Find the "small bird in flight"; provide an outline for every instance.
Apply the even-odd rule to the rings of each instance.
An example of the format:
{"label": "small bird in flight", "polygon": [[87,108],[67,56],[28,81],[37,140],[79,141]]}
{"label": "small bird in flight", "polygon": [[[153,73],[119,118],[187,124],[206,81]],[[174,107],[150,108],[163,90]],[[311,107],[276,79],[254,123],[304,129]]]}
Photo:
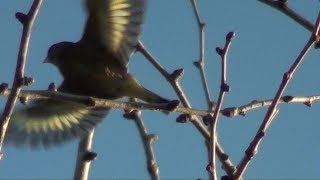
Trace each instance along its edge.
{"label": "small bird in flight", "polygon": [[[49,49],[45,62],[53,64],[58,68],[64,79],[58,90],[62,92],[108,99],[115,99],[123,97],[128,97],[137,98],[144,101],[152,103],[168,103],[169,101],[145,88],[128,72],[128,66],[129,58],[138,43],[146,7],[146,0],[86,0],[85,3],[88,14],[83,36],[78,42],[62,42],[52,45]],[[85,135],[100,122],[104,119],[110,108],[90,107],[76,103],[67,101],[48,99],[36,100],[14,112],[9,125],[7,141],[17,145],[28,145],[32,147],[37,147],[41,145],[46,147],[65,142],[70,139],[75,138],[80,138]]]}

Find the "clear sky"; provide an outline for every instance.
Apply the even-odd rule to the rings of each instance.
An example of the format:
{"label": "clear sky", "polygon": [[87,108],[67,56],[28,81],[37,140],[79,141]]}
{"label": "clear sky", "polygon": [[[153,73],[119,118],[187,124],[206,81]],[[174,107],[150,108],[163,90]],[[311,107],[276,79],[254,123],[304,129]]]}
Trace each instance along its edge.
{"label": "clear sky", "polygon": [[[223,107],[239,106],[255,100],[269,99],[273,97],[280,83],[283,74],[292,63],[308,39],[310,32],[277,11],[256,1],[228,1],[198,1],[201,18],[206,22],[206,68],[211,94],[215,100],[219,91],[220,60],[214,50],[216,46],[223,46],[226,32],[233,31],[237,34],[232,44],[228,57],[228,80],[231,90],[226,96]],[[269,129],[262,143],[257,156],[253,160],[245,174],[244,178],[278,178],[320,178],[319,163],[320,144],[319,139],[319,112],[320,107],[318,101],[310,108],[301,104],[286,104],[280,106],[280,112]],[[185,71],[181,84],[194,108],[205,109],[206,105],[198,71],[192,64],[198,57],[198,31],[190,0],[150,0],[141,39],[152,53],[169,72],[182,67]],[[142,116],[149,132],[157,134],[160,138],[154,145],[157,160],[160,170],[160,177],[164,179],[185,179],[208,178],[205,169],[207,163],[207,156],[203,137],[199,133],[190,123],[180,125],[174,121],[178,114],[165,115],[159,112],[145,111]],[[84,21],[84,11],[79,0],[58,0],[52,1],[46,0],[43,4],[33,30],[26,68],[26,75],[33,77],[36,82],[26,89],[46,89],[50,82],[61,83],[61,77],[54,66],[42,63],[49,46],[59,41],[76,41],[80,39]],[[114,110],[96,130],[93,149],[99,155],[92,165],[90,178],[148,179],[143,146],[134,123],[124,119],[122,110]],[[8,146],[4,147],[4,159],[0,163],[0,179],[33,178],[72,178],[77,150],[77,140],[67,144],[47,150],[20,149]],[[0,55],[1,59],[0,72],[0,82],[12,83],[22,26],[14,17],[15,12],[29,10],[32,0],[12,0],[0,2],[0,40]],[[218,126],[219,140],[235,165],[243,156],[245,150],[255,134],[266,112],[266,108],[250,111],[245,117],[237,117],[231,118],[221,117]],[[298,96],[319,94],[320,61],[319,51],[312,49],[303,62],[287,88],[284,94]],[[174,91],[160,74],[139,54],[135,54],[130,63],[130,70],[144,86],[166,97],[176,99]],[[292,0],[288,2],[300,13],[314,23],[319,9],[319,2]],[[6,98],[0,97],[0,104],[2,108]],[[224,172],[219,170],[220,175]]]}

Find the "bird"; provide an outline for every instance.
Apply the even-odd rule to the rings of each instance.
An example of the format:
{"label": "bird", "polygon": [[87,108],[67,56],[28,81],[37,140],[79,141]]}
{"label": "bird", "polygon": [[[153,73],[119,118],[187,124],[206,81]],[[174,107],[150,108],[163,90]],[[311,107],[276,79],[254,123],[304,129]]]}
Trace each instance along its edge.
{"label": "bird", "polygon": [[[67,93],[107,99],[116,99],[124,97],[136,98],[149,103],[167,103],[171,101],[143,87],[134,76],[128,72],[128,65],[130,57],[134,52],[138,43],[145,15],[147,0],[84,0],[87,13],[87,17],[82,38],[77,42],[68,42],[64,41],[53,45],[49,48],[45,62],[52,64],[57,68],[63,77],[63,81],[56,91]],[[89,132],[106,117],[110,109],[102,107],[89,107],[85,105],[63,100],[47,99],[38,99],[31,102],[26,105],[19,108],[12,115],[8,130],[7,141],[18,146],[45,147],[49,147],[62,144],[72,139],[84,137]]]}

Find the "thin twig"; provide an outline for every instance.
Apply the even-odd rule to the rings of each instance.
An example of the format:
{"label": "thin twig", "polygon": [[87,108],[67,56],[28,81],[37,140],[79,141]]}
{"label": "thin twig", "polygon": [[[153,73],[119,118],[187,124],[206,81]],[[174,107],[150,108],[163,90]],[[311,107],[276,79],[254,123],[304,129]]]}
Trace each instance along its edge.
{"label": "thin twig", "polygon": [[314,43],[318,41],[319,39],[320,15],[320,10],[319,12],[315,27],[316,27],[313,31],[309,39],[304,47],[292,65],[286,73],[284,73],[282,81],[276,94],[271,105],[269,107],[265,117],[257,133],[247,149],[243,158],[239,165],[237,170],[234,175],[234,179],[238,179],[241,178],[250,161],[253,157],[253,156],[257,154],[258,148],[259,145],[266,132],[267,129],[278,111],[277,107],[280,99],[285,89],[296,70],[298,68],[304,57]]}
{"label": "thin twig", "polygon": [[[151,53],[146,49],[141,41],[140,40],[137,50],[140,52],[149,60],[151,64],[153,64],[160,73],[164,76],[174,89],[179,99],[183,105],[184,106],[188,108],[192,108],[183,90],[180,85],[178,80],[182,75],[184,70],[180,69],[176,70],[171,74],[166,71],[159,63],[155,57],[153,57]],[[196,118],[191,118],[191,121],[193,124],[199,131],[203,136],[209,136],[209,133],[206,128],[201,121]]]}
{"label": "thin twig", "polygon": [[[224,116],[230,117],[239,116],[239,115],[244,116],[246,115],[248,111],[251,111],[260,108],[264,107],[269,106],[272,104],[273,99],[266,99],[268,100],[263,100],[259,101],[255,100],[247,104],[237,107],[227,107],[220,111]],[[295,96],[297,97],[287,95],[280,98],[278,104],[283,103],[302,103],[308,106],[309,107],[311,107],[313,102],[315,101],[319,101],[320,99],[320,95],[300,96]]]}
{"label": "thin twig", "polygon": [[97,154],[91,151],[93,135],[94,135],[94,130],[92,129],[88,134],[80,140],[78,150],[76,165],[74,175],[74,180],[87,180],[88,178],[91,162],[96,158]]}
{"label": "thin twig", "polygon": [[208,85],[206,75],[204,65],[205,67],[205,24],[201,19],[200,14],[197,7],[196,0],[191,0],[191,1],[196,19],[197,21],[199,33],[199,56],[198,61],[195,61],[194,64],[199,70],[202,83],[206,98],[208,109],[209,110],[211,110],[213,105],[213,103],[211,99]]}
{"label": "thin twig", "polygon": [[148,132],[143,122],[141,115],[141,111],[135,110],[128,113],[127,113],[124,115],[126,118],[134,120],[135,123],[137,127],[144,146],[145,154],[146,154],[148,171],[152,180],[158,180],[160,179],[159,174],[159,168],[157,164],[153,148],[152,146],[154,142],[158,139],[158,136],[154,134],[148,134]]}
{"label": "thin twig", "polygon": [[226,41],[223,49],[219,48],[216,49],[217,53],[220,55],[221,59],[221,75],[220,90],[219,95],[216,106],[214,110],[214,114],[213,115],[211,119],[210,117],[210,142],[209,163],[206,169],[210,172],[212,180],[213,179],[217,179],[216,170],[216,164],[215,166],[216,160],[215,161],[216,153],[216,144],[217,140],[216,139],[217,135],[216,130],[218,118],[220,113],[219,113],[221,108],[225,92],[229,92],[229,86],[227,83],[227,56],[231,43],[232,40],[235,35],[233,32],[229,32],[226,37]]}
{"label": "thin twig", "polygon": [[287,2],[287,0],[276,0],[278,1],[270,0],[258,0],[258,1],[276,9],[283,13],[289,17],[293,20],[301,25],[310,31],[313,31],[314,27],[314,25],[309,21],[304,18],[304,17],[297,13],[295,11],[288,7]]}
{"label": "thin twig", "polygon": [[[314,27],[314,25],[308,20],[299,14],[288,6],[288,0],[276,0],[278,1],[270,0],[258,0],[258,1],[267,5],[281,12],[286,15],[293,20],[311,32],[313,31]],[[320,44],[318,41],[315,45],[315,48],[320,48]]]}
{"label": "thin twig", "polygon": [[[167,80],[171,85],[174,89],[179,98],[185,108],[186,107],[187,109],[191,109],[191,106],[184,93],[180,85],[178,80],[182,75],[184,70],[180,69],[176,70],[171,74],[168,73],[159,63],[152,55],[143,45],[141,41],[139,41],[139,43],[137,47],[137,50],[143,54],[156,68]],[[207,141],[209,141],[210,137],[209,133],[207,129],[201,121],[192,113],[183,113],[188,115],[186,116],[182,116],[188,118],[190,121],[197,129],[202,135],[205,139]],[[233,172],[235,168],[234,167],[231,161],[228,157],[224,152],[221,146],[217,144],[216,151],[218,152],[216,152],[220,159],[224,169],[228,172]],[[175,110],[176,112],[183,109],[183,108],[179,106]],[[205,116],[209,114],[209,113],[205,114],[201,114],[203,115],[198,114],[196,115]],[[205,112],[207,111],[203,111],[201,112]]]}
{"label": "thin twig", "polygon": [[12,113],[17,99],[20,91],[23,85],[28,85],[32,80],[28,78],[24,77],[24,70],[28,49],[31,33],[32,27],[41,5],[42,0],[34,0],[28,13],[29,14],[16,13],[16,18],[22,23],[23,27],[22,35],[21,37],[19,51],[17,59],[17,64],[13,83],[12,90],[8,98],[3,112],[0,118],[0,152],[2,158],[2,148],[6,132],[10,119]]}

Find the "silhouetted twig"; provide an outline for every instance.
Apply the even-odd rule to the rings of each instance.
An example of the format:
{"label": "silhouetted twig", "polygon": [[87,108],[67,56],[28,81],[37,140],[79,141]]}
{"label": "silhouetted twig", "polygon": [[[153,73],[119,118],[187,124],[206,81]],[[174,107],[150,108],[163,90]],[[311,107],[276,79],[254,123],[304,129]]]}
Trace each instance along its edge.
{"label": "silhouetted twig", "polygon": [[[152,144],[158,139],[158,136],[154,134],[148,134],[148,132],[143,122],[141,115],[141,111],[135,110],[125,114],[124,117],[129,118],[127,119],[132,119],[135,123],[137,127],[144,146],[145,153],[146,155],[148,171],[152,180],[159,180],[160,178],[159,172],[159,168],[157,164]],[[133,102],[135,101],[133,100],[132,100]]]}
{"label": "silhouetted twig", "polygon": [[225,92],[229,92],[229,86],[227,83],[227,56],[231,43],[232,40],[235,35],[233,32],[229,32],[226,37],[226,41],[223,49],[219,48],[220,47],[216,48],[216,51],[221,58],[221,73],[220,90],[216,106],[214,110],[213,116],[210,115],[209,119],[210,119],[209,123],[210,127],[210,146],[209,159],[209,163],[206,169],[210,172],[212,180],[213,179],[217,179],[216,170],[215,160],[216,154],[216,144],[217,140],[216,137],[217,135],[216,130],[218,118],[220,113],[219,113],[221,108]]}
{"label": "silhouetted twig", "polygon": [[22,36],[21,37],[19,51],[17,59],[17,63],[16,68],[12,89],[8,98],[3,112],[0,118],[0,152],[2,158],[2,148],[6,132],[10,119],[12,113],[17,99],[22,86],[30,84],[33,80],[30,78],[24,76],[24,70],[26,59],[32,27],[43,0],[34,0],[32,5],[27,15],[20,12],[16,13],[16,17],[23,26]]}
{"label": "silhouetted twig", "polygon": [[258,0],[258,1],[270,6],[278,10],[286,15],[310,31],[313,31],[314,27],[314,26],[311,22],[307,20],[299,14],[290,8],[289,8],[287,4],[288,4],[287,0]]}
{"label": "silhouetted twig", "polygon": [[199,56],[198,60],[194,62],[194,64],[199,70],[202,83],[206,98],[208,109],[209,110],[211,110],[213,108],[213,104],[214,104],[211,99],[209,88],[207,81],[205,70],[205,28],[205,24],[201,19],[199,11],[197,7],[196,0],[191,0],[191,1],[196,19],[197,21],[199,32]]}
{"label": "silhouetted twig", "polygon": [[91,162],[95,159],[97,155],[96,153],[91,151],[92,143],[94,132],[93,128],[88,134],[88,135],[82,138],[79,143],[77,158],[74,175],[73,179],[76,180],[87,180],[88,178]]}
{"label": "silhouetted twig", "polygon": [[[183,105],[185,107],[189,110],[191,110],[191,105],[190,104],[185,95],[178,81],[181,76],[182,76],[183,70],[181,69],[176,70],[171,74],[168,73],[159,63],[152,55],[143,45],[141,41],[140,41],[138,45],[137,50],[141,52],[157,69],[167,80],[171,85],[174,89],[179,98]],[[202,135],[205,139],[205,141],[209,141],[210,137],[209,133],[207,129],[204,125],[195,115],[205,116],[213,112],[205,111],[196,111],[200,112],[196,114],[195,113],[192,109],[193,113],[191,111],[187,112],[182,112],[182,111],[179,113],[184,113],[178,117],[177,121],[184,119],[185,120],[181,120],[185,122],[188,120],[193,124]],[[222,164],[226,172],[233,172],[235,168],[232,163],[231,161],[225,153],[220,145],[217,145],[216,150],[220,160],[223,160]],[[185,108],[179,107],[175,108],[175,112],[177,112],[184,109]]]}
{"label": "silhouetted twig", "polygon": [[258,151],[258,147],[262,139],[265,135],[267,129],[272,121],[276,115],[278,111],[277,107],[280,99],[285,89],[296,70],[302,61],[304,57],[309,50],[313,44],[319,40],[320,17],[320,12],[319,12],[315,25],[315,27],[309,39],[304,47],[292,65],[287,72],[284,73],[282,81],[274,98],[271,105],[269,107],[265,117],[257,133],[247,149],[243,158],[240,163],[237,167],[238,167],[234,175],[234,179],[238,179],[242,177],[243,174],[251,159],[256,155]]}

